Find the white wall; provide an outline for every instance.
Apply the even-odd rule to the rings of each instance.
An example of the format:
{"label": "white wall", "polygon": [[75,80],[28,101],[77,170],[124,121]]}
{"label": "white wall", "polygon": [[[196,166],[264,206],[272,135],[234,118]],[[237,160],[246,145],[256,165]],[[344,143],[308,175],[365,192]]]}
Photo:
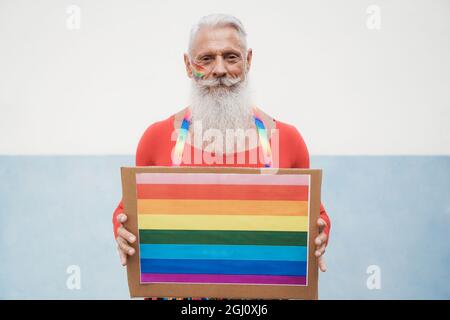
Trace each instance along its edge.
{"label": "white wall", "polygon": [[[81,0],[64,1],[0,0],[0,154],[134,154],[137,143],[145,128],[153,122],[165,118],[185,106],[189,82],[185,75],[182,56],[187,44],[189,28],[200,16],[215,12],[233,13],[243,21],[249,34],[249,45],[255,50],[251,73],[252,85],[258,105],[278,119],[296,125],[304,137],[312,154],[358,155],[363,154],[450,154],[450,18],[450,1],[332,1],[290,1],[232,0],[216,2],[210,1]],[[81,8],[80,30],[70,30],[66,25],[70,15],[65,11],[71,3]],[[371,31],[365,22],[370,15],[366,11],[371,4],[381,9],[381,29]]]}

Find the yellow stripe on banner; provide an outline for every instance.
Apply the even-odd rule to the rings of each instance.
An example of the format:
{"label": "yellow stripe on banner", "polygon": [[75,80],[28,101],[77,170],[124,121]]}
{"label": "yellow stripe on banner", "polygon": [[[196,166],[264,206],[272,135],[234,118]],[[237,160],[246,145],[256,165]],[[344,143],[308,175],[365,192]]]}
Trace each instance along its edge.
{"label": "yellow stripe on banner", "polygon": [[208,215],[239,215],[243,214],[250,215],[269,215],[292,216],[306,216],[308,213],[308,201],[295,201],[273,200],[212,200],[172,199],[141,199],[137,201],[137,212],[141,214],[192,214],[199,215],[203,214]]}
{"label": "yellow stripe on banner", "polygon": [[139,229],[155,230],[156,229],[179,230],[242,230],[265,231],[308,231],[308,217],[304,216],[266,216],[244,215],[216,215],[212,216],[198,215],[172,215],[140,214],[138,217],[138,225]]}

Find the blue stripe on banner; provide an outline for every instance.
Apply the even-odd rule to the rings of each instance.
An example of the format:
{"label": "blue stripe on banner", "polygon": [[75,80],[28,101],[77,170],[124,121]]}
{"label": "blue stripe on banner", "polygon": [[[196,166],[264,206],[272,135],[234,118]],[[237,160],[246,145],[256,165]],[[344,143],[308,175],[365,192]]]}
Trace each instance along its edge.
{"label": "blue stripe on banner", "polygon": [[233,260],[254,260],[287,261],[307,261],[307,248],[304,246],[276,246],[254,245],[223,245],[171,244],[140,244],[140,259],[195,259],[216,260],[220,259]]}
{"label": "blue stripe on banner", "polygon": [[300,261],[296,262],[290,261],[273,261],[251,260],[194,260],[172,259],[141,259],[141,273],[165,273],[169,274],[173,273],[198,274],[221,274],[264,275],[306,276],[306,262]]}

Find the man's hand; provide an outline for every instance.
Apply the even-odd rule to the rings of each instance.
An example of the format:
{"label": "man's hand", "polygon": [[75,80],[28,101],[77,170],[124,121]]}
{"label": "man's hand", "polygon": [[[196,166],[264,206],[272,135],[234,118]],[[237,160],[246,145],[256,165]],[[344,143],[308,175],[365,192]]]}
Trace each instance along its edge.
{"label": "man's hand", "polygon": [[327,236],[324,230],[327,225],[325,221],[321,218],[320,217],[317,221],[317,225],[319,228],[319,234],[316,238],[315,240],[316,248],[315,255],[318,259],[318,263],[319,267],[322,272],[325,272],[327,268],[324,259],[323,255],[325,251],[327,244]]}
{"label": "man's hand", "polygon": [[123,223],[127,221],[127,216],[123,212],[117,216],[117,220],[120,224],[118,231],[118,235],[116,239],[118,246],[117,246],[119,253],[121,263],[124,267],[127,263],[127,256],[135,254],[135,249],[130,246],[129,243],[134,243],[136,240],[136,236],[123,227]]}

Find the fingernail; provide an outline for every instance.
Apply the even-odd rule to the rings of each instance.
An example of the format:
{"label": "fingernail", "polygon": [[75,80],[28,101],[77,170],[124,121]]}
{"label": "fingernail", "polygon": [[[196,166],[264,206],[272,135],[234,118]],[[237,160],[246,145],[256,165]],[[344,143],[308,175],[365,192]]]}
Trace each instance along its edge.
{"label": "fingernail", "polygon": [[133,242],[135,241],[135,237],[134,236],[130,236],[129,239],[132,243]]}
{"label": "fingernail", "polygon": [[135,250],[134,252],[134,249],[130,249],[129,252],[130,255],[134,254]]}

